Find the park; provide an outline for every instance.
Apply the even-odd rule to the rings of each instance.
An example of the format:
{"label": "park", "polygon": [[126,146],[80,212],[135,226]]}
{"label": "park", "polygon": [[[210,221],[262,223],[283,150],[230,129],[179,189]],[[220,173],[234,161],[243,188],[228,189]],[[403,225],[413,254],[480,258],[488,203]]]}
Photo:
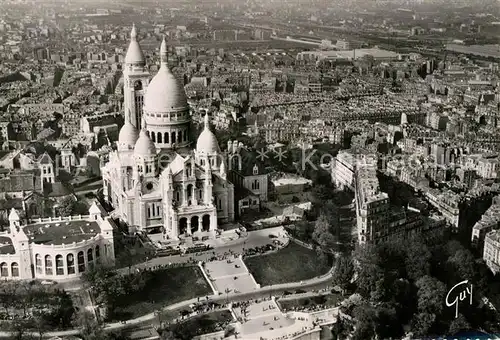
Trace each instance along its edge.
{"label": "park", "polygon": [[[293,283],[298,286],[312,279],[327,275],[332,267],[332,258],[325,262],[318,262],[317,251],[291,240],[283,228],[279,227],[249,233],[229,247],[179,256],[152,258],[141,263],[132,265],[122,263],[123,268],[115,270],[102,266],[96,266],[84,274],[82,289],[70,292],[75,301],[88,301],[92,307],[87,306],[83,303],[64,303],[57,296],[64,294],[64,284],[41,286],[49,302],[54,300],[51,315],[62,309],[69,311],[73,317],[59,324],[52,322],[45,322],[44,327],[40,327],[41,320],[48,320],[48,316],[41,317],[35,312],[27,318],[34,321],[30,324],[24,324],[23,332],[31,332],[35,334],[49,334],[60,332],[64,334],[78,334],[81,329],[89,328],[102,329],[102,325],[115,325],[109,332],[116,329],[126,329],[134,325],[135,320],[151,315],[164,315],[164,321],[169,319],[167,310],[168,306],[181,305],[186,301],[197,303],[212,297],[220,298],[221,303],[226,303],[243,293],[249,293],[263,296],[269,294],[261,291],[282,284]],[[3,313],[5,329],[20,333],[19,326],[9,325],[14,309],[7,303],[16,304],[8,297],[21,290],[22,286],[11,288],[2,282],[2,306],[8,314]],[[200,316],[201,324],[199,332],[207,330],[220,329],[217,325],[227,324],[223,316],[219,318],[216,313],[208,317]],[[80,317],[83,312],[90,312],[95,320],[94,324],[88,322],[88,317]],[[178,315],[192,311],[192,307],[187,306],[173,314]],[[123,244],[124,251],[130,252],[127,248],[138,249],[137,244]],[[187,325],[180,322],[178,329],[172,331],[177,333]],[[30,293],[40,297],[40,293]]]}

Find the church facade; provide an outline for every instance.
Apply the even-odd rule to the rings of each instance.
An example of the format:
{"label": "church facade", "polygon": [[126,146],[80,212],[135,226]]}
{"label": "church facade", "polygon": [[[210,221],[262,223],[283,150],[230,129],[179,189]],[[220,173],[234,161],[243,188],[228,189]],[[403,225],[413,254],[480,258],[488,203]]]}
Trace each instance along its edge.
{"label": "church facade", "polygon": [[204,128],[193,149],[190,110],[183,87],[172,73],[167,64],[167,44],[163,39],[160,49],[161,63],[158,73],[149,81],[144,55],[138,42],[135,26],[133,27],[124,67],[124,106],[125,122],[120,131],[116,150],[109,155],[109,161],[102,169],[104,198],[114,209],[114,214],[129,225],[139,230],[161,230],[165,240],[178,240],[183,237],[198,236],[214,236],[219,224],[234,221],[234,186],[227,178],[225,159],[222,154],[215,136],[210,127],[208,116],[204,118]]}

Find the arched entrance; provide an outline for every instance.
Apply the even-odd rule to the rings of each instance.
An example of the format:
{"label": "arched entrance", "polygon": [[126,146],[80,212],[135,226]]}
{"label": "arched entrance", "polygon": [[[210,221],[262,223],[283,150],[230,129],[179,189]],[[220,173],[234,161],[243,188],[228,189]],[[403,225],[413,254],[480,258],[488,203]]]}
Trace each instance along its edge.
{"label": "arched entrance", "polygon": [[202,221],[202,230],[205,231],[209,231],[210,229],[210,215],[207,214],[203,216]]}
{"label": "arched entrance", "polygon": [[199,217],[197,216],[193,216],[191,219],[191,233],[197,232],[199,228]]}
{"label": "arched entrance", "polygon": [[184,217],[179,220],[179,235],[184,234],[186,234],[187,230],[187,218]]}

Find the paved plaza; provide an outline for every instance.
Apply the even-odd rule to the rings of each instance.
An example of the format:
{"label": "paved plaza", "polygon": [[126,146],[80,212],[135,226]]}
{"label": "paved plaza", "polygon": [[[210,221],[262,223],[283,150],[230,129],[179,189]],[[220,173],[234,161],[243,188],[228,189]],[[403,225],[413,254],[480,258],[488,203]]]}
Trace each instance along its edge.
{"label": "paved plaza", "polygon": [[224,260],[206,262],[203,269],[211,281],[216,291],[223,293],[245,293],[254,291],[260,287],[256,282],[244,263],[240,257],[232,257],[232,256]]}
{"label": "paved plaza", "polygon": [[246,309],[236,308],[232,309],[237,318],[242,321],[239,326],[239,330],[243,336],[249,337],[257,339],[265,335],[267,339],[279,338],[286,334],[296,334],[307,329],[312,328],[312,322],[307,318],[302,318],[298,319],[282,313],[276,302],[272,299],[249,305]]}

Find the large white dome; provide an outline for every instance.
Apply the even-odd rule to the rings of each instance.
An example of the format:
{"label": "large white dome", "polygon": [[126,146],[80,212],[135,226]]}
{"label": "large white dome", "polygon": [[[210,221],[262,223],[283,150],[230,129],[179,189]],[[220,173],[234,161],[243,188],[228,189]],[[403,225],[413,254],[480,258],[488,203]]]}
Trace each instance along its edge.
{"label": "large white dome", "polygon": [[175,77],[165,63],[162,64],[158,72],[153,78],[149,84],[144,99],[144,109],[149,112],[156,112],[161,113],[173,111],[183,110],[188,108],[187,100],[184,89],[180,83]]}
{"label": "large white dome", "polygon": [[216,137],[214,133],[210,130],[209,125],[208,114],[205,114],[204,123],[204,128],[197,140],[196,148],[197,152],[208,153],[206,154],[220,153],[220,148]]}
{"label": "large white dome", "polygon": [[152,156],[156,154],[156,147],[154,143],[152,141],[147,134],[146,130],[143,128],[140,133],[137,141],[134,148],[134,155],[143,157],[148,156]]}
{"label": "large white dome", "polygon": [[120,129],[118,141],[118,148],[121,150],[126,150],[134,148],[135,145],[139,137],[139,133],[137,129],[127,120],[126,121],[122,128]]}

